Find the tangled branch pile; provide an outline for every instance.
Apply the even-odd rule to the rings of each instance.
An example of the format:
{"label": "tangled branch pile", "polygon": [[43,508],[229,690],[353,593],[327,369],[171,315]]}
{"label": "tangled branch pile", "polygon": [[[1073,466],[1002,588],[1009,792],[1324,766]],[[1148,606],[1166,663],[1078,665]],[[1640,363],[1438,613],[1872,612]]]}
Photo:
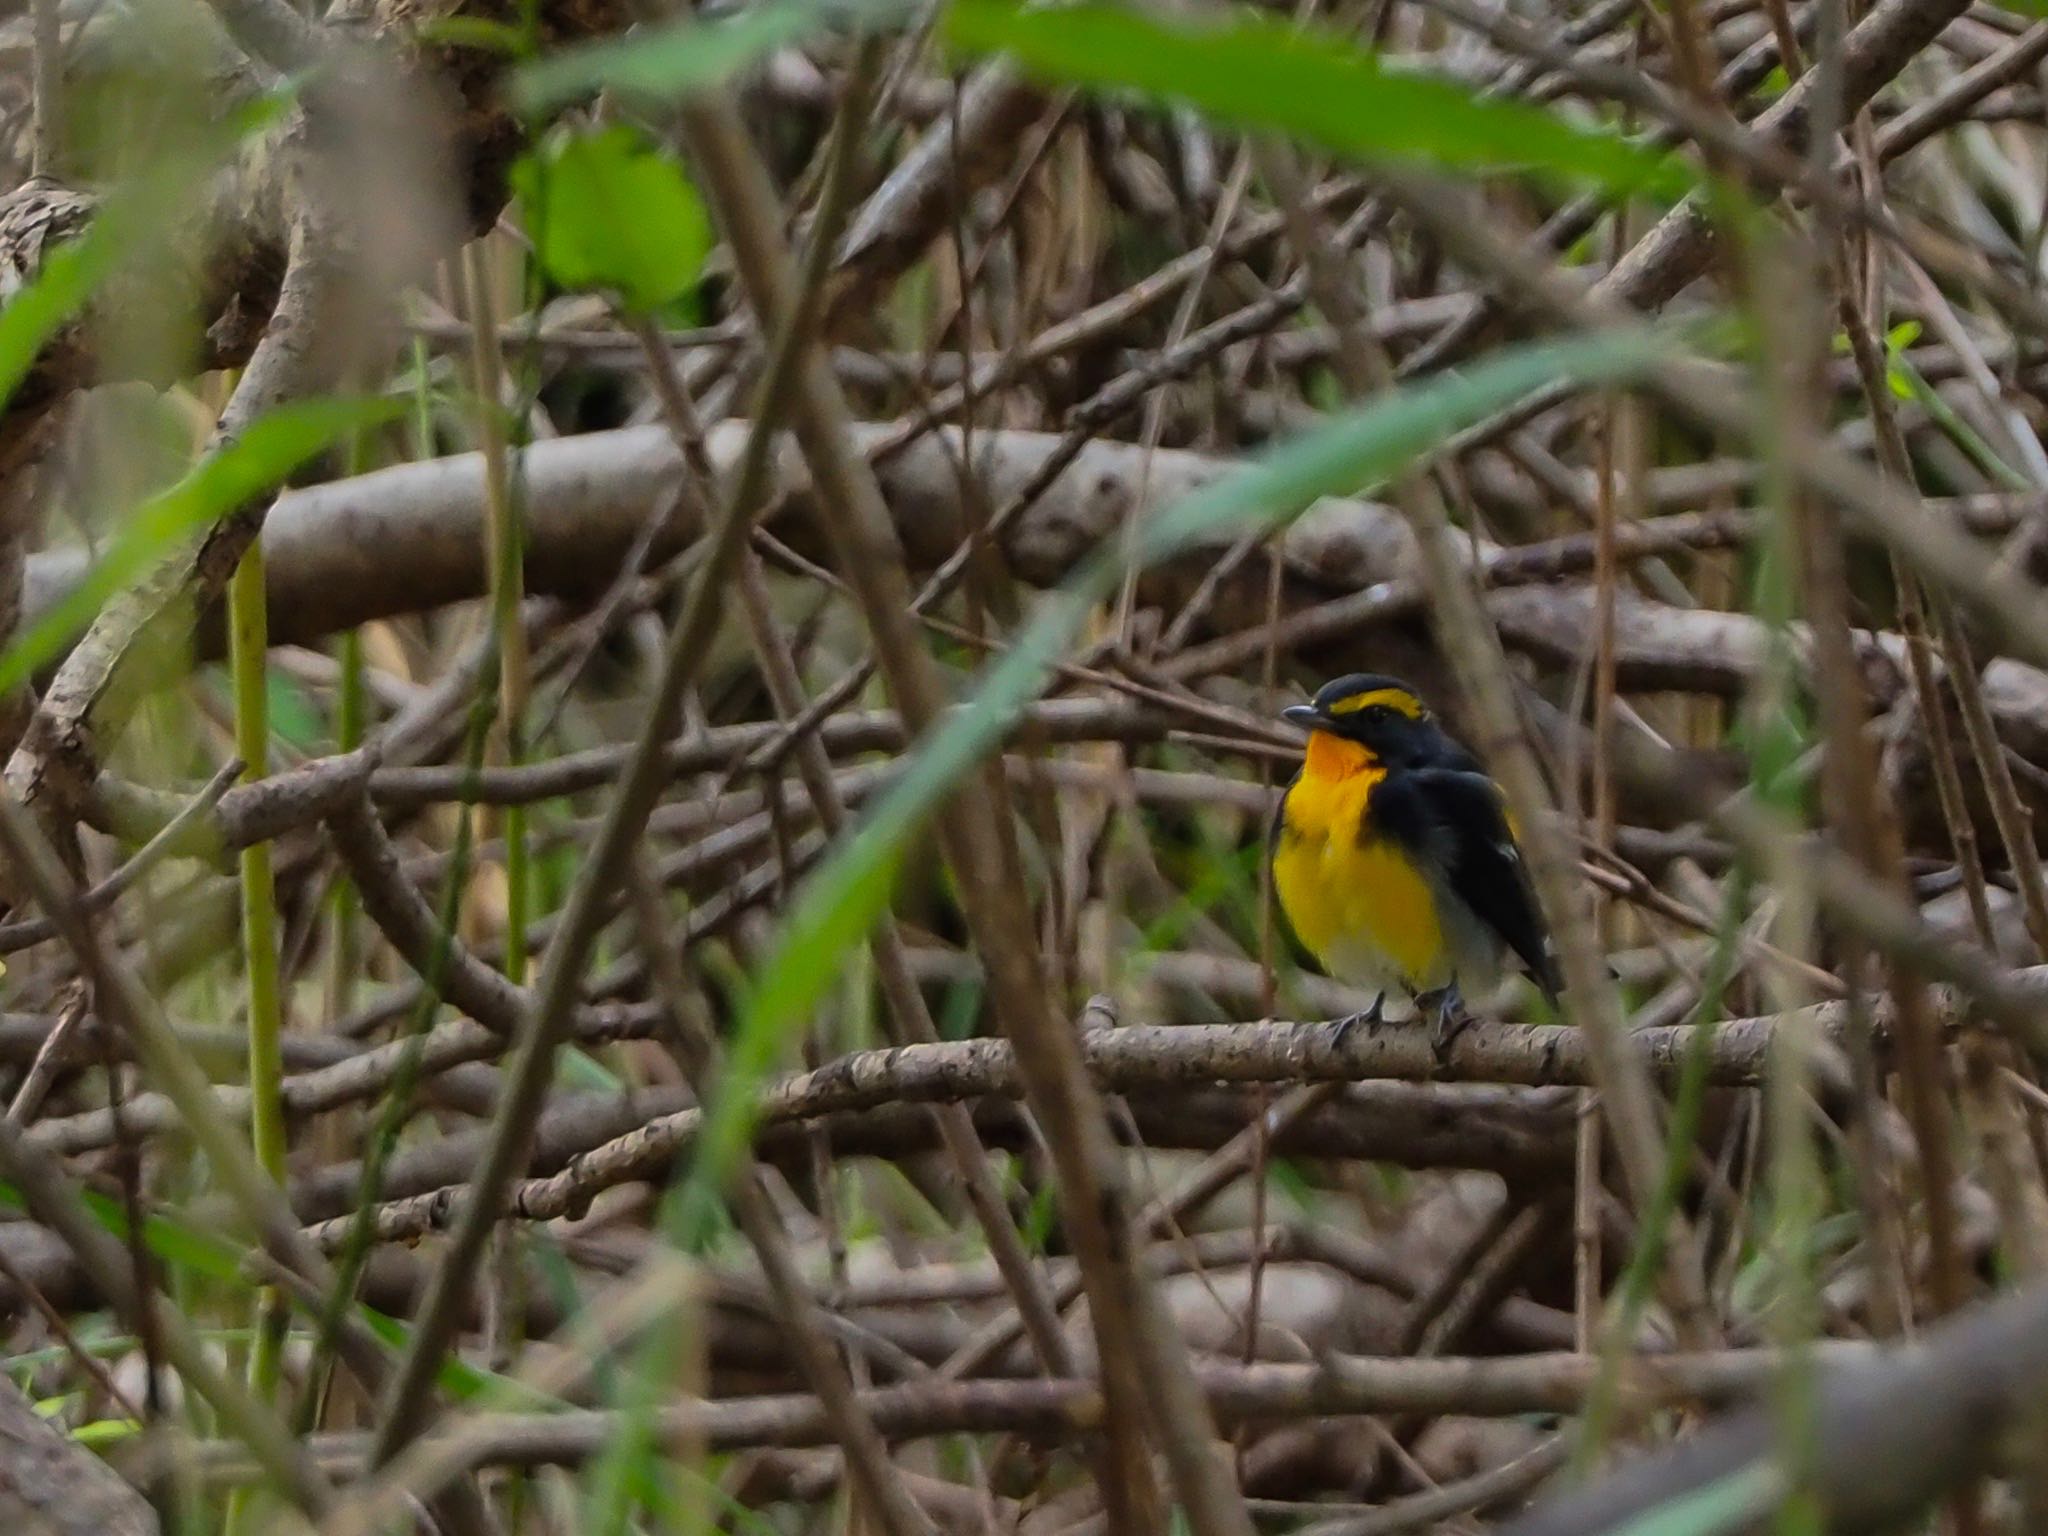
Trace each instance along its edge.
{"label": "tangled branch pile", "polygon": [[[12,1389],[0,1387],[0,1503],[42,1530],[641,1531],[1400,1532],[2035,1531],[2048,1510],[2038,1384],[2048,1366],[2048,601],[2045,22],[1963,0],[1610,0],[1564,8],[1391,0],[1328,10],[761,4],[664,19],[594,0],[34,3],[4,24],[9,195],[0,199],[0,953],[6,954],[0,1248]],[[1438,704],[1506,788],[1569,981],[1560,1018],[1514,981],[1445,1049],[1416,1021],[1334,1023],[1372,1001],[1306,966],[1272,909],[1264,839],[1300,744],[1278,711],[1334,674],[1395,673]]]}

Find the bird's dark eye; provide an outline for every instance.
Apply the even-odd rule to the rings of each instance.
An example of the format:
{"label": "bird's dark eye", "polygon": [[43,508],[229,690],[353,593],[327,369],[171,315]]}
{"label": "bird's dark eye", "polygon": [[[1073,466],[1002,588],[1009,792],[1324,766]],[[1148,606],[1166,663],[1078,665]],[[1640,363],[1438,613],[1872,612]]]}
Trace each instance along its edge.
{"label": "bird's dark eye", "polygon": [[1388,705],[1376,704],[1368,707],[1365,713],[1368,720],[1377,723],[1382,723],[1391,718],[1392,711]]}

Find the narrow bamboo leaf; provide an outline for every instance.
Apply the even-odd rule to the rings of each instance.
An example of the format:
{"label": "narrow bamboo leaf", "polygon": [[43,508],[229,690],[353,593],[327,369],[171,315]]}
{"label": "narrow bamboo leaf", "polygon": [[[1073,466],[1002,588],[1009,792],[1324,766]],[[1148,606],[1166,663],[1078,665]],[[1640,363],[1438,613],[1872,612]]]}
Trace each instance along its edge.
{"label": "narrow bamboo leaf", "polygon": [[[144,1241],[153,1254],[167,1264],[205,1278],[233,1286],[253,1287],[240,1275],[238,1249],[217,1237],[160,1212],[144,1217]],[[126,1215],[118,1200],[91,1190],[83,1190],[80,1195],[89,1214],[107,1231],[126,1241],[130,1230]],[[0,1182],[0,1209],[26,1213],[27,1204],[15,1186]]]}
{"label": "narrow bamboo leaf", "polygon": [[513,79],[512,97],[519,110],[542,114],[603,88],[639,105],[654,106],[679,100],[721,83],[753,66],[781,47],[792,46],[836,24],[883,25],[907,9],[901,0],[768,0],[729,18],[712,21],[688,18],[639,31],[632,36],[563,50],[522,68]]}
{"label": "narrow bamboo leaf", "polygon": [[0,306],[0,403],[9,400],[49,341],[83,310],[93,293],[123,259],[148,248],[143,236],[168,222],[168,214],[188,200],[189,190],[236,144],[278,120],[294,98],[291,88],[283,85],[235,108],[193,151],[173,157],[101,200],[85,229],[47,254],[37,275]]}
{"label": "narrow bamboo leaf", "polygon": [[421,25],[417,34],[421,40],[444,46],[470,48],[480,51],[496,53],[508,58],[518,58],[534,52],[535,40],[529,29],[488,18],[467,16],[456,16],[430,20]]}
{"label": "narrow bamboo leaf", "polygon": [[[483,1369],[452,1354],[442,1364],[436,1376],[438,1385],[454,1400],[504,1411],[553,1412],[568,1406],[562,1399],[553,1397],[509,1376]],[[389,1344],[393,1356],[402,1355],[410,1340],[411,1330],[402,1322],[363,1303],[357,1303],[355,1311],[367,1329]]]}
{"label": "narrow bamboo leaf", "polygon": [[1783,1478],[1771,1464],[1757,1462],[1610,1529],[1609,1536],[1720,1536],[1724,1533],[1753,1529],[1785,1493]]}
{"label": "narrow bamboo leaf", "polygon": [[[243,1270],[244,1250],[209,1231],[158,1211],[144,1217],[143,1243],[157,1260],[173,1269],[252,1296],[258,1287]],[[557,1410],[567,1405],[512,1378],[477,1367],[453,1355],[443,1364],[436,1381],[453,1398],[463,1401],[487,1401],[539,1412]],[[126,1242],[130,1232],[127,1214],[118,1200],[91,1190],[81,1191],[86,1210],[103,1229]],[[410,1338],[410,1330],[400,1321],[359,1302],[354,1311],[366,1327],[400,1353]],[[0,1208],[25,1213],[28,1205],[15,1187],[0,1182]],[[252,1329],[223,1330],[209,1336],[244,1344],[252,1337]]]}
{"label": "narrow bamboo leaf", "polygon": [[[725,1078],[710,1105],[682,1200],[684,1233],[703,1232],[736,1155],[750,1140],[761,1082],[781,1058],[789,1037],[839,978],[842,953],[866,934],[885,903],[909,842],[941,799],[1004,740],[1018,714],[1040,691],[1094,607],[1114,591],[1122,575],[1121,550],[1108,548],[1048,597],[963,707],[950,713],[906,758],[901,773],[860,825],[805,882],[740,1014]],[[1170,507],[1142,528],[1135,548],[1139,563],[1154,564],[1221,532],[1248,532],[1282,526],[1322,496],[1371,490],[1440,445],[1457,430],[1560,378],[1590,385],[1636,378],[1673,350],[1673,334],[1646,327],[1503,351],[1464,374],[1443,377],[1372,402],[1325,424]]]}
{"label": "narrow bamboo leaf", "polygon": [[48,255],[37,277],[12,297],[0,311],[0,401],[11,397],[49,340],[83,308],[89,296],[113,266],[119,246],[105,221],[96,221],[77,238]]}
{"label": "narrow bamboo leaf", "polygon": [[81,1424],[71,1431],[72,1437],[76,1442],[90,1449],[102,1449],[133,1438],[141,1433],[143,1426],[136,1421],[123,1419],[103,1419]]}
{"label": "narrow bamboo leaf", "polygon": [[1681,158],[1517,101],[1489,99],[1453,80],[1394,67],[1341,36],[1250,11],[1232,10],[1219,17],[1165,16],[1105,3],[1029,7],[1006,0],[951,0],[940,21],[940,36],[961,51],[1006,54],[1034,78],[1098,90],[1122,90],[1191,107],[1241,128],[1278,132],[1359,162],[1434,166],[1460,170],[1541,172],[1621,193],[1682,197],[1699,179]]}
{"label": "narrow bamboo leaf", "polygon": [[56,656],[112,596],[132,583],[168,551],[229,512],[274,489],[297,467],[350,432],[396,418],[402,403],[371,399],[324,399],[283,406],[252,424],[240,438],[211,454],[175,484],[139,506],[86,578],[0,655],[0,693],[14,689]]}

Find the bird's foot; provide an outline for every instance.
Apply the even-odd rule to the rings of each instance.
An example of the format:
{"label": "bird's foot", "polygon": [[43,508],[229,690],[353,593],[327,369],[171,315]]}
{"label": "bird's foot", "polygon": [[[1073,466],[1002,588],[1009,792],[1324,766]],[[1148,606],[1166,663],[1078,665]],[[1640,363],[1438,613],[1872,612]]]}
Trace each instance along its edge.
{"label": "bird's foot", "polygon": [[1385,995],[1382,991],[1369,1009],[1345,1016],[1335,1021],[1333,1042],[1342,1045],[1353,1029],[1360,1025],[1377,1025],[1382,1022]]}
{"label": "bird's foot", "polygon": [[1457,986],[1453,984],[1417,998],[1418,1007],[1427,1010],[1431,1019],[1431,1041],[1433,1053],[1440,1064],[1448,1060],[1449,1053],[1457,1038],[1473,1020],[1467,1009]]}

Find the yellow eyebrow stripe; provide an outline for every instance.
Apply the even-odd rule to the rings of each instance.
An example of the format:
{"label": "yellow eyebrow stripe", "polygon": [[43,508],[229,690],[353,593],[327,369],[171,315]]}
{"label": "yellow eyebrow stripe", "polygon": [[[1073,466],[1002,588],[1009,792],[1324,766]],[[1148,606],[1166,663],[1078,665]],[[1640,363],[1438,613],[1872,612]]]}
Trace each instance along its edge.
{"label": "yellow eyebrow stripe", "polygon": [[1342,715],[1356,712],[1375,705],[1387,705],[1411,720],[1420,719],[1423,713],[1421,704],[1412,694],[1400,689],[1379,689],[1347,697],[1329,706],[1327,712],[1332,715]]}

